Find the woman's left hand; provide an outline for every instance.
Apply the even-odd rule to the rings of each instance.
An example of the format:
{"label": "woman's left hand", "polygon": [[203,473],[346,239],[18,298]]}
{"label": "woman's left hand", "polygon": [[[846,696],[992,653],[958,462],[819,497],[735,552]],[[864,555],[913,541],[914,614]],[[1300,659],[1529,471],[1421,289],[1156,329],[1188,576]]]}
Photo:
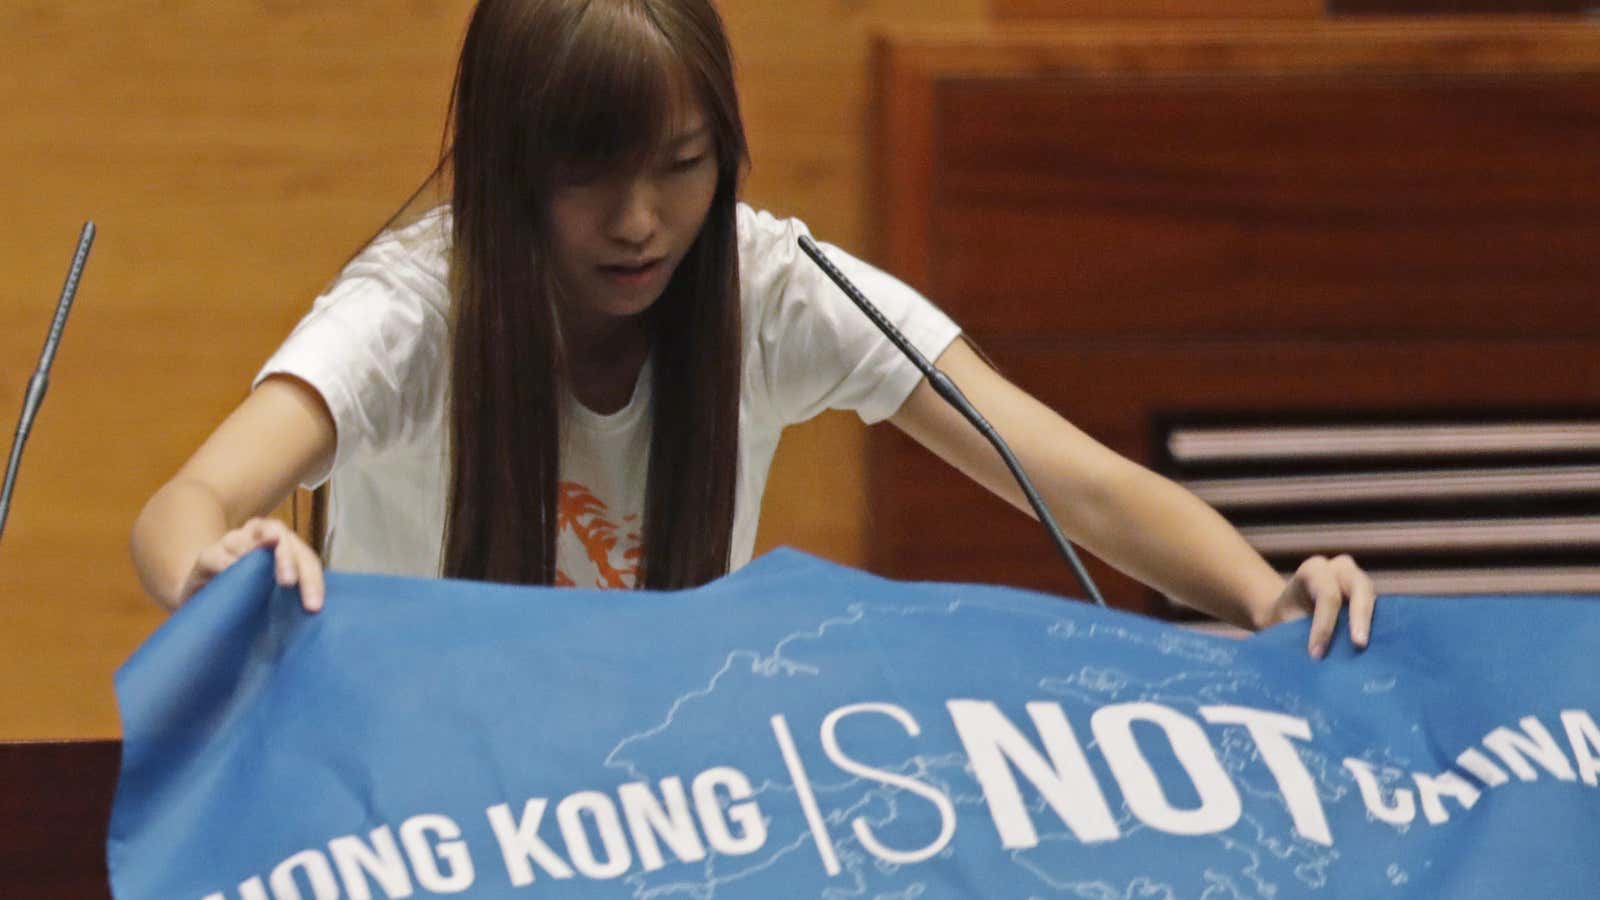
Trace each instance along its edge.
{"label": "woman's left hand", "polygon": [[1340,608],[1347,603],[1349,607],[1349,631],[1352,642],[1360,650],[1368,645],[1376,597],[1373,581],[1347,554],[1330,559],[1316,555],[1303,562],[1274,603],[1269,622],[1273,624],[1311,615],[1312,620],[1308,644],[1309,655],[1320,659],[1325,655],[1336,626]]}

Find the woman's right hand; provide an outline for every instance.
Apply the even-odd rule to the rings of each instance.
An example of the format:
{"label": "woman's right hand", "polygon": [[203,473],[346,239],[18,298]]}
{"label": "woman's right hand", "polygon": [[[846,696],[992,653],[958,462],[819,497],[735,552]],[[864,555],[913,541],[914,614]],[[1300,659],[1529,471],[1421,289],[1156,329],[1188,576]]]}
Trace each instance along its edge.
{"label": "woman's right hand", "polygon": [[301,605],[308,612],[317,612],[322,608],[325,592],[322,564],[316,552],[282,521],[255,517],[201,551],[183,585],[178,598],[180,605],[241,557],[260,547],[274,548],[276,582],[285,587],[300,586]]}

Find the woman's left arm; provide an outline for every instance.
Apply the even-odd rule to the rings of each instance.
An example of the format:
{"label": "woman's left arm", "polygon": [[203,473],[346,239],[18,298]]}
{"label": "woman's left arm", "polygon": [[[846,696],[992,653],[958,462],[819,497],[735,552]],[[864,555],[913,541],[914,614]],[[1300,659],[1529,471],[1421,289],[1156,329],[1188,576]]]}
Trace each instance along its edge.
{"label": "woman's left arm", "polygon": [[[1351,640],[1360,648],[1367,644],[1375,598],[1372,582],[1348,556],[1307,559],[1287,584],[1220,514],[1180,486],[1111,451],[991,369],[964,340],[957,339],[936,362],[1007,441],[1069,538],[1115,567],[1180,602],[1239,625],[1256,629],[1308,614],[1314,616],[1307,649],[1314,657],[1324,655],[1342,605],[1349,603]],[[1033,514],[1019,486],[989,443],[924,380],[889,421],[940,457],[1027,514]]]}

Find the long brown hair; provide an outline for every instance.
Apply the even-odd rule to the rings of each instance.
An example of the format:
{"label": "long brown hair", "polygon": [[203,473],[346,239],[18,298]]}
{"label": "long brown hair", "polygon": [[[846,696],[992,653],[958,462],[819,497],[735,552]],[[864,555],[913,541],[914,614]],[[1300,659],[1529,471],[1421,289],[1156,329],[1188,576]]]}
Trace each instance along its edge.
{"label": "long brown hair", "polygon": [[641,587],[678,588],[704,583],[728,569],[737,474],[741,344],[735,198],[747,151],[734,87],[731,55],[720,18],[708,0],[480,0],[468,27],[452,93],[452,126],[447,139],[453,221],[449,487],[443,554],[444,576],[547,585],[554,582],[561,414],[567,367],[557,314],[558,284],[555,279],[547,214],[554,173],[564,164],[629,166],[649,156],[665,139],[678,103],[695,101],[704,108],[715,146],[719,181],[706,222],[661,296],[645,315],[654,365],[653,420],[644,515]]}

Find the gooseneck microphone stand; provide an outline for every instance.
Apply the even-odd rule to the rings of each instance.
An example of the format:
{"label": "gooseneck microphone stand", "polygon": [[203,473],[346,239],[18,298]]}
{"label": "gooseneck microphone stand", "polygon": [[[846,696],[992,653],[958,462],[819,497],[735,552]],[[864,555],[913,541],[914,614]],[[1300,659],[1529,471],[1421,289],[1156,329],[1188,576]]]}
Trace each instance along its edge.
{"label": "gooseneck microphone stand", "polygon": [[959,411],[996,449],[1025,494],[1040,521],[1048,531],[1058,550],[1070,565],[1082,586],[1097,605],[1105,607],[1105,601],[1068,540],[1061,531],[1048,508],[1009,447],[994,428],[972,405],[956,385],[921,354],[887,317],[828,259],[817,244],[808,235],[798,238],[801,248],[915,366],[927,379],[936,392]]}
{"label": "gooseneck microphone stand", "polygon": [[3,485],[0,489],[0,536],[4,531],[24,446],[47,389],[49,372],[61,339],[66,319],[74,298],[96,231],[95,224],[91,221],[84,225],[74,257],[37,367],[29,382],[19,422],[14,437]]}

